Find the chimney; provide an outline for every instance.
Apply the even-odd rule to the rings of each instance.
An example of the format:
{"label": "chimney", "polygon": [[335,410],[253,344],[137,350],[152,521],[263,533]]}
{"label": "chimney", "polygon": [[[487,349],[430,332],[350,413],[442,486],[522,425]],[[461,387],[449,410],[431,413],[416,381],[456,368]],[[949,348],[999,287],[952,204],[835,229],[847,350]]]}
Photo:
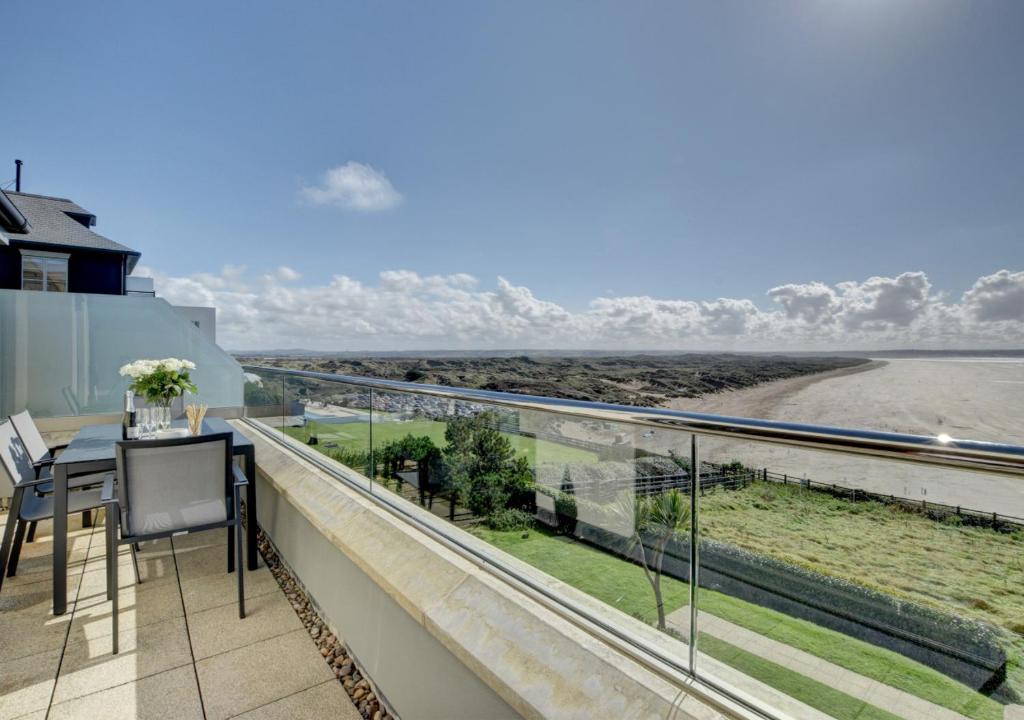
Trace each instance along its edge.
{"label": "chimney", "polygon": [[17,158],[15,161],[16,168],[15,191],[17,192],[21,192],[21,173],[22,169],[23,161]]}

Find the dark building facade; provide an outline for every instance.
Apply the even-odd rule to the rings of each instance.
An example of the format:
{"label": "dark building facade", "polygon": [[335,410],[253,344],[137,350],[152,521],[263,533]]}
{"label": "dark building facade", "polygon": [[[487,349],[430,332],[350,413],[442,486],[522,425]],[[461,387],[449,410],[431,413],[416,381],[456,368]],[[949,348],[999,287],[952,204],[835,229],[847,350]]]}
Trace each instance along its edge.
{"label": "dark building facade", "polygon": [[70,200],[26,193],[0,191],[0,289],[15,289],[54,292],[73,292],[122,295],[126,293],[126,279],[139,259],[140,253],[113,241],[93,231],[97,217]]}

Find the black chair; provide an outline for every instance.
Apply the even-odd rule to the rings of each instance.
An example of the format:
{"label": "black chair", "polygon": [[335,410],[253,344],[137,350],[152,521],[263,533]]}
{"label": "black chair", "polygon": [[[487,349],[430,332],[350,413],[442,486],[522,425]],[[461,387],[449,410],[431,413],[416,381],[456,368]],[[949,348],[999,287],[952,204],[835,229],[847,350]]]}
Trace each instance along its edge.
{"label": "black chair", "polygon": [[[235,528],[237,542],[228,542],[229,572],[233,563],[237,566],[239,617],[245,618],[243,543],[240,510],[240,492],[248,484],[244,474],[233,463],[232,432],[195,437],[117,442],[116,447],[116,475],[105,482],[101,499],[107,510],[107,567],[108,597],[112,601],[113,653],[118,653],[118,568],[116,556],[118,546],[218,528]],[[232,558],[232,551],[237,551],[237,558]]]}
{"label": "black chair", "polygon": [[43,467],[51,465],[56,458],[59,451],[67,448],[66,444],[51,447],[46,444],[28,410],[25,410],[9,417],[29,453],[35,467]]}
{"label": "black chair", "polygon": [[[66,445],[47,446],[28,410],[10,416],[10,420],[27,451],[37,477],[44,481],[34,486],[34,491],[38,494],[43,495],[52,493],[54,488],[52,477],[52,465],[56,459],[59,451],[67,447]],[[68,489],[75,489],[101,486],[108,473],[81,473],[68,476]],[[26,542],[33,542],[37,524],[33,522],[29,524]],[[86,510],[83,514],[83,528],[91,525],[90,513]]]}
{"label": "black chair", "polygon": [[[11,504],[0,550],[0,589],[5,577],[13,577],[16,572],[21,549],[25,536],[26,525],[52,518],[54,510],[53,495],[40,495],[33,491],[47,480],[37,477],[28,451],[10,421],[0,422],[0,465],[12,483],[13,489]],[[99,489],[68,492],[68,514],[96,509],[102,506]]]}

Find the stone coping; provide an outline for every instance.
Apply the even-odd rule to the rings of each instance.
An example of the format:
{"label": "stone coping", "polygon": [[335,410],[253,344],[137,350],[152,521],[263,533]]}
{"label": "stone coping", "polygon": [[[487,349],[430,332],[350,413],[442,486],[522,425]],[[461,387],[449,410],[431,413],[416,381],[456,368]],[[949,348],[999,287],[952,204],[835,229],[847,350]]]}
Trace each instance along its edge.
{"label": "stone coping", "polygon": [[[301,455],[309,449],[283,434],[272,441],[246,421],[231,422],[256,444],[257,473],[424,628],[524,718],[668,718],[706,720],[728,717],[752,718],[759,717],[666,665],[653,660],[642,664],[622,647],[624,643],[514,580],[459,552],[336,479]],[[688,646],[456,528],[411,502],[405,509],[427,527],[444,535],[459,533],[460,542],[487,556],[492,556],[529,581],[558,595],[569,607],[579,607],[604,624],[619,628],[667,657],[686,658]],[[699,655],[700,671],[737,696],[769,704],[779,717],[825,720],[825,715],[709,657]],[[339,464],[338,471],[359,487],[369,489],[369,479]]]}

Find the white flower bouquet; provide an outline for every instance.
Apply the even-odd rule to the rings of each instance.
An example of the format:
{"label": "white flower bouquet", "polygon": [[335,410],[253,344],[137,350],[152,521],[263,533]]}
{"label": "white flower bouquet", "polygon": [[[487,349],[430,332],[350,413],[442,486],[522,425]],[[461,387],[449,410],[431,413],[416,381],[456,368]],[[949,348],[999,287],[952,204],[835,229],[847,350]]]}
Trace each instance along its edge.
{"label": "white flower bouquet", "polygon": [[132,379],[131,390],[137,394],[145,397],[148,401],[165,407],[169,406],[174,398],[183,395],[185,391],[196,393],[197,388],[190,378],[189,372],[195,369],[195,364],[188,360],[173,358],[167,358],[160,360],[152,360],[140,359],[122,366],[119,371],[120,375]]}

